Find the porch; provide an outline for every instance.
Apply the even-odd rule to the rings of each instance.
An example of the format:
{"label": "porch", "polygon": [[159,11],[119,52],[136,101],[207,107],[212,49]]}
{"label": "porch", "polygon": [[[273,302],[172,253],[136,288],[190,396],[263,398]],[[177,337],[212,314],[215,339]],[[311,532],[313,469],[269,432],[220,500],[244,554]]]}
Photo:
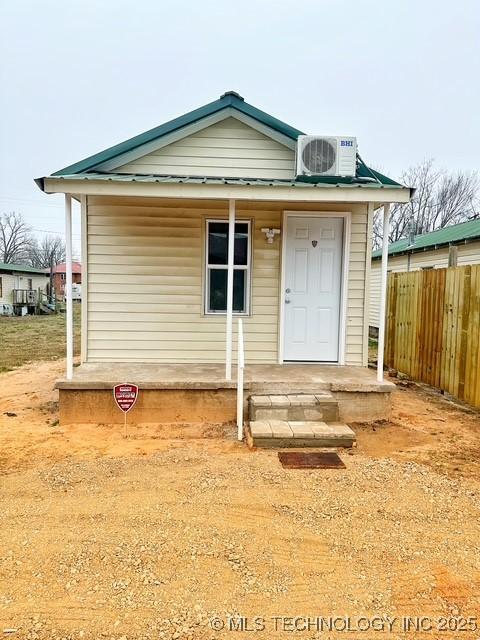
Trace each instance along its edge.
{"label": "porch", "polygon": [[[61,379],[57,383],[60,395],[60,423],[123,423],[123,416],[113,402],[112,387],[126,381],[139,385],[139,400],[129,414],[129,423],[205,423],[224,424],[234,422],[237,416],[237,380],[225,381],[225,366],[220,364],[90,363],[85,363],[74,369],[73,379]],[[338,407],[338,420],[350,423],[388,419],[390,414],[390,394],[396,387],[388,381],[378,382],[374,372],[364,367],[312,364],[249,364],[244,369],[244,413],[248,416],[249,402],[253,396],[275,396],[287,398],[292,395],[301,396],[329,396]]]}
{"label": "porch", "polygon": [[56,303],[55,296],[49,296],[46,292],[39,288],[37,289],[12,289],[12,303],[16,313],[21,313],[17,311],[19,307],[27,307],[30,313],[43,314],[55,313]]}

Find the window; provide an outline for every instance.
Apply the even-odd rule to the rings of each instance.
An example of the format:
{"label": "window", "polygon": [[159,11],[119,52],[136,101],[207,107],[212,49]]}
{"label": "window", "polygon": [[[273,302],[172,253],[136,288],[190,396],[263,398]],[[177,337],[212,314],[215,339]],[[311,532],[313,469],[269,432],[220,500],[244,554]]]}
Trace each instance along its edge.
{"label": "window", "polygon": [[65,281],[66,277],[66,273],[61,273],[60,275],[60,279],[63,281]]}
{"label": "window", "polygon": [[[206,262],[205,313],[209,314],[226,313],[227,303],[228,234],[228,222],[210,219],[207,223],[206,244]],[[251,236],[250,229],[250,221],[235,222],[233,297],[233,312],[239,314],[249,314],[249,308]]]}
{"label": "window", "polygon": [[33,280],[32,278],[28,278],[27,280],[28,286],[28,290],[30,290],[30,292],[33,288]]}
{"label": "window", "polygon": [[0,299],[3,295],[3,292],[2,277],[0,277]]}

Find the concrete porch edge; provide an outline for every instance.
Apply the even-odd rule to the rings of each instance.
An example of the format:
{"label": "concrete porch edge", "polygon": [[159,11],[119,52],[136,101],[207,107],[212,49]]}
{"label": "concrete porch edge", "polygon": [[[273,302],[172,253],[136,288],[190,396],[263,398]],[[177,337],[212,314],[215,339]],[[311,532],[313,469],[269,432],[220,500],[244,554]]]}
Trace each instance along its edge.
{"label": "concrete porch edge", "polygon": [[[124,382],[136,383],[142,390],[217,390],[236,389],[236,374],[232,381],[225,381],[223,364],[149,364],[127,363],[85,363],[74,369],[73,380],[59,379],[56,383],[55,388],[66,390],[110,390],[117,384]],[[365,367],[301,364],[282,364],[254,365],[245,367],[244,390],[259,393],[291,392],[310,393],[323,390],[334,392],[389,393],[395,391],[395,385],[388,381],[379,383],[372,372]]]}
{"label": "concrete porch edge", "polygon": [[[114,402],[112,390],[116,384],[127,382],[137,384],[141,391],[138,401],[129,414],[130,422],[175,423],[230,423],[236,420],[236,380],[224,381],[224,366],[218,364],[86,363],[74,370],[73,380],[59,380],[55,386],[59,391],[60,424],[89,422],[112,423],[122,422],[123,417]],[[248,399],[253,395],[313,394],[328,393],[338,408],[339,418],[344,422],[369,422],[389,418],[391,409],[391,393],[396,387],[391,382],[377,383],[374,373],[363,367],[320,365],[248,365],[245,370],[244,399],[244,416],[248,415]]]}

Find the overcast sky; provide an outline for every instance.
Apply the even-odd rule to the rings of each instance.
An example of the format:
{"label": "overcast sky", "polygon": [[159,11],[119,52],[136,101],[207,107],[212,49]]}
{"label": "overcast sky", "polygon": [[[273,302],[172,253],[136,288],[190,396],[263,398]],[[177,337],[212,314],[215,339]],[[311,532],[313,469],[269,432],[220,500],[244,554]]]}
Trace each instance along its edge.
{"label": "overcast sky", "polygon": [[226,90],[235,89],[249,102],[308,133],[357,136],[362,157],[394,178],[405,168],[433,156],[439,167],[455,170],[478,170],[480,154],[480,0],[297,0],[136,0],[0,0],[0,78],[1,84],[0,211],[18,211],[37,230],[63,232],[62,197],[42,194],[33,183],[33,178],[43,176],[219,97]]}

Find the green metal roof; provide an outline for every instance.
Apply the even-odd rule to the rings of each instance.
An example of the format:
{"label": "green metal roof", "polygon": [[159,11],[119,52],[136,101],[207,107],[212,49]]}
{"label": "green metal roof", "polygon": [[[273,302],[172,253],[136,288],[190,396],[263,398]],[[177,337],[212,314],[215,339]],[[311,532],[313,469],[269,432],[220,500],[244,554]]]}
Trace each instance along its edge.
{"label": "green metal roof", "polygon": [[[245,102],[244,98],[233,91],[229,91],[222,95],[219,99],[201,107],[150,130],[53,173],[51,177],[71,177],[76,174],[85,179],[87,171],[96,175],[96,179],[102,179],[99,172],[95,172],[96,167],[145,144],[161,138],[216,113],[228,108],[232,108],[254,119],[273,130],[295,141],[303,132],[291,126],[263,111]],[[298,178],[293,181],[267,181],[268,183],[296,185],[303,183],[309,183],[335,186],[339,185],[362,184],[366,186],[377,187],[386,186],[393,187],[402,185],[378,172],[370,169],[358,155],[356,176],[352,178],[344,178],[333,176],[307,177]],[[265,181],[248,180],[246,184],[259,184]],[[43,190],[43,178],[34,181]],[[118,174],[108,174],[115,180],[121,179]],[[174,182],[174,177],[168,176],[161,177]],[[185,182],[188,178],[181,178],[177,182]],[[133,180],[133,176],[126,176],[126,180]]]}
{"label": "green metal roof", "polygon": [[[460,244],[465,241],[480,238],[480,217],[476,219],[439,229],[429,233],[415,236],[413,244],[409,239],[401,239],[390,244],[388,250],[388,255],[394,255],[409,252],[416,252],[451,244]],[[372,259],[376,259],[381,257],[381,249],[372,252]]]}
{"label": "green metal roof", "polygon": [[6,271],[23,272],[36,274],[48,276],[47,275],[44,270],[40,269],[33,268],[26,265],[22,265],[10,263],[0,263],[0,271]]}
{"label": "green metal roof", "polygon": [[235,109],[242,113],[251,117],[274,130],[292,139],[296,140],[303,132],[291,126],[245,102],[243,97],[231,91],[225,93],[218,99],[150,130],[125,141],[53,173],[54,176],[83,172],[152,141],[171,133],[211,115],[230,107]]}
{"label": "green metal roof", "polygon": [[[323,176],[305,178],[301,177],[296,179],[270,179],[229,177],[224,178],[204,176],[177,176],[150,174],[146,175],[134,174],[103,173],[94,171],[66,175],[52,176],[62,180],[75,180],[125,182],[150,183],[226,184],[233,185],[269,186],[306,188],[319,187],[362,187],[379,189],[384,188],[404,188],[403,186],[392,181],[384,183],[374,180],[365,181],[362,177],[345,177]],[[35,181],[43,190],[43,177]]]}

